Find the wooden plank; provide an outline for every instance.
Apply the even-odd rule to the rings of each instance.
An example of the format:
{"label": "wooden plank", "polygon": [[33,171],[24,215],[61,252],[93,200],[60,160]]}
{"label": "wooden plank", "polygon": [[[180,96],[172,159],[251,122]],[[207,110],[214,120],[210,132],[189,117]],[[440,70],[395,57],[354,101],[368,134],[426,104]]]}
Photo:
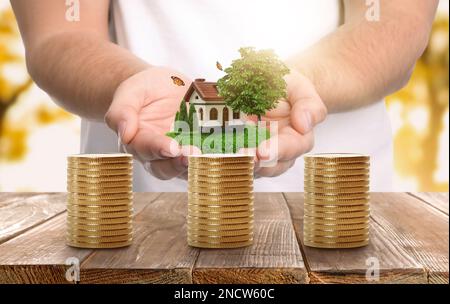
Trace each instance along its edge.
{"label": "wooden plank", "polygon": [[447,215],[449,215],[449,193],[447,192],[437,192],[433,193],[427,192],[416,192],[414,193],[409,193],[409,194],[425,203],[426,203],[434,207]]}
{"label": "wooden plank", "polygon": [[417,262],[423,265],[428,273],[430,283],[449,283],[449,276],[448,272],[449,268],[449,221],[448,216],[430,205],[421,203],[420,201],[404,193],[376,193],[372,195],[372,214],[373,218],[388,234],[389,238],[415,258]]}
{"label": "wooden plank", "polygon": [[246,248],[223,250],[215,250],[201,249],[193,273],[194,283],[308,283],[307,273],[296,238],[287,206],[282,194],[258,193],[255,196],[255,229],[254,244]]}
{"label": "wooden plank", "polygon": [[[65,220],[66,214],[63,213],[24,233],[0,245],[0,283],[68,283],[65,278],[65,273],[68,267],[64,264],[69,257],[76,257],[81,263],[94,251],[87,249],[79,249],[70,247],[65,244]],[[134,203],[135,212],[138,213],[156,198],[159,194],[144,194],[136,193]]]}
{"label": "wooden plank", "polygon": [[135,216],[134,242],[130,247],[111,251],[98,251],[94,253],[81,265],[81,283],[124,283],[192,283],[192,270],[198,255],[198,250],[187,246],[186,232],[187,193],[165,193]]}
{"label": "wooden plank", "polygon": [[[425,271],[421,264],[399,244],[395,240],[391,240],[392,234],[384,229],[376,222],[371,222],[371,240],[369,245],[363,248],[351,249],[318,249],[305,246],[301,246],[312,283],[420,283],[427,283],[427,276]],[[301,244],[303,237],[303,193],[284,193],[287,200],[299,242]],[[366,263],[370,262],[369,258],[377,258],[380,266],[380,275],[378,281],[369,281],[365,278],[368,267]],[[377,199],[371,205],[377,204]]]}
{"label": "wooden plank", "polygon": [[66,196],[63,194],[52,193],[54,194],[12,193],[2,193],[0,197],[0,244],[26,231],[31,228],[36,226],[64,211],[66,207]]}

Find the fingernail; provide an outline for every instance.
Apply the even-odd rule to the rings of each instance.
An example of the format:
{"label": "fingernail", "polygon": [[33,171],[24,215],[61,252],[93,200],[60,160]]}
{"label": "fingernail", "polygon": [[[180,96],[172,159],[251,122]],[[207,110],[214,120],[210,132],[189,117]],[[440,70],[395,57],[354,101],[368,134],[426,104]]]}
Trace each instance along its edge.
{"label": "fingernail", "polygon": [[162,150],[161,149],[161,154],[163,157],[172,158],[178,156],[176,155],[170,151]]}
{"label": "fingernail", "polygon": [[151,172],[151,163],[149,162],[145,162],[143,165],[146,171]]}
{"label": "fingernail", "polygon": [[261,159],[265,159],[269,157],[269,151],[263,146],[261,146],[257,149],[259,150],[258,152],[260,153],[258,153]]}
{"label": "fingernail", "polygon": [[189,162],[188,157],[182,157],[182,164],[186,167],[188,167]]}
{"label": "fingernail", "polygon": [[118,126],[118,136],[120,140],[121,143],[125,143],[123,141],[124,134],[125,136],[126,127],[126,123],[125,121],[121,121]]}
{"label": "fingernail", "polygon": [[305,132],[307,132],[311,131],[313,127],[312,122],[312,117],[310,112],[308,111],[304,111],[303,113],[303,117],[305,129]]}

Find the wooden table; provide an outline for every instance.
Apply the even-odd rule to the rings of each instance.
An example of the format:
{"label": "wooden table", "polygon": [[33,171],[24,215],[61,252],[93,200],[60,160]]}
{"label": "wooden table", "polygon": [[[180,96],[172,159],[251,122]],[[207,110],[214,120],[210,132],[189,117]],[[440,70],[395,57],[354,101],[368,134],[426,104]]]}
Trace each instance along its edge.
{"label": "wooden table", "polygon": [[255,197],[255,244],[249,248],[226,250],[207,250],[191,248],[186,242],[187,193],[135,193],[134,244],[128,248],[105,250],[75,249],[65,245],[65,193],[0,193],[0,283],[65,283],[66,259],[74,256],[80,260],[81,283],[366,283],[367,258],[376,258],[380,267],[379,283],[448,283],[449,255],[449,193],[372,193],[371,198],[371,242],[367,247],[356,249],[334,250],[308,248],[302,244],[303,195],[299,193],[258,193]]}

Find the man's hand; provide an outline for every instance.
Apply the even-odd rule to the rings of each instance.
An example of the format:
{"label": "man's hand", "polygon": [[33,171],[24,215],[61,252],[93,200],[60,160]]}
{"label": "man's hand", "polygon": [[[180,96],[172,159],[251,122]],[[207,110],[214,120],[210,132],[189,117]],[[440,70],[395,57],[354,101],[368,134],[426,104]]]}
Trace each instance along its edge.
{"label": "man's hand", "polygon": [[[179,176],[187,170],[187,160],[186,155],[200,152],[192,147],[180,147],[176,141],[164,135],[170,130],[176,113],[183,98],[190,81],[183,75],[171,69],[159,67],[152,67],[132,76],[120,84],[114,95],[113,101],[105,117],[108,126],[117,132],[120,141],[126,146],[126,150],[131,153],[144,164],[145,169],[160,179],[169,179]],[[185,82],[186,86],[178,86],[173,83],[171,76],[177,76]]]}
{"label": "man's hand", "polygon": [[[293,71],[285,78],[287,84],[287,100],[281,100],[278,105],[277,108],[267,113],[262,120],[278,122],[278,133],[272,138],[260,144],[256,153],[257,162],[255,172],[257,176],[277,176],[283,173],[294,165],[295,161],[298,157],[312,149],[314,142],[313,129],[316,125],[324,120],[327,114],[327,109],[321,99],[314,86],[309,79],[297,72]],[[258,161],[268,161],[275,162],[275,166],[263,167],[258,167]],[[276,160],[269,160],[270,156],[276,154]],[[278,148],[277,153],[270,153],[270,150]]]}

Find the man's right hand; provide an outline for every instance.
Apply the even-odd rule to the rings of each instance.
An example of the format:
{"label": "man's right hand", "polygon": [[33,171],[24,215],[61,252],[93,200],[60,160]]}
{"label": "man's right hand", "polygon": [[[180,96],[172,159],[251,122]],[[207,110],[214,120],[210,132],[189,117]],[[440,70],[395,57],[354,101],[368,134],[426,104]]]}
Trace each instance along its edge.
{"label": "man's right hand", "polygon": [[[117,132],[120,141],[126,146],[126,150],[135,156],[151,174],[161,179],[169,179],[182,175],[187,169],[187,154],[200,153],[199,149],[191,147],[180,147],[178,143],[165,135],[171,128],[174,118],[190,82],[185,76],[171,69],[160,67],[151,67],[130,77],[121,83],[116,90],[111,106],[105,116],[105,120],[109,127]],[[171,76],[181,77],[186,86],[178,86],[173,83]]]}

